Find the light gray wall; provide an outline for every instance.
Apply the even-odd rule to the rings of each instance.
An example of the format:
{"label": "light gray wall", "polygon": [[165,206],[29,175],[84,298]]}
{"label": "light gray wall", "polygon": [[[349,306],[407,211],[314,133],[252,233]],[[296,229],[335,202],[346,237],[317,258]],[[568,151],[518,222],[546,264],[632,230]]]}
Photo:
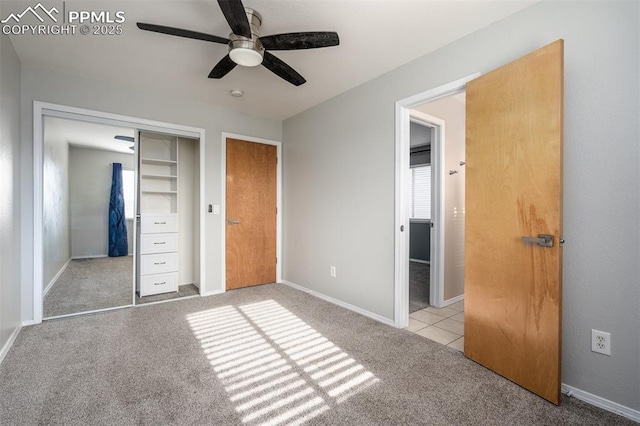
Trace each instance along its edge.
{"label": "light gray wall", "polygon": [[[198,141],[194,150],[194,155],[193,172],[194,180],[193,187],[190,189],[194,192],[193,203],[193,231],[194,239],[193,241],[195,254],[192,259],[193,267],[193,283],[200,287],[201,278],[200,271],[201,260],[199,254],[199,248],[201,244],[200,222],[201,216],[207,214],[206,212],[200,210],[200,187],[201,183],[199,178],[200,174],[200,166],[199,141]],[[205,204],[205,210],[207,207]]]}
{"label": "light gray wall", "polygon": [[69,198],[69,148],[66,141],[51,137],[51,133],[47,131],[46,121],[45,119],[43,166],[43,260],[44,276],[43,292],[71,257],[71,244]]}
{"label": "light gray wall", "polygon": [[[464,294],[464,258],[465,204],[465,167],[460,166],[460,161],[465,161],[465,103],[453,96],[448,96],[415,108],[416,110],[441,119],[445,121],[444,158],[443,168],[444,172],[443,188],[444,216],[444,301]],[[449,174],[449,170],[457,170],[456,174]]]}
{"label": "light gray wall", "polygon": [[179,272],[178,281],[179,285],[190,284],[197,281],[194,268],[196,255],[199,245],[194,231],[198,218],[199,205],[195,203],[199,198],[195,183],[199,180],[199,176],[195,173],[196,150],[200,144],[196,141],[184,138],[179,138],[178,151],[179,170],[178,183],[178,202],[179,236],[178,257]]}
{"label": "light gray wall", "polygon": [[[74,146],[69,146],[69,191],[71,235],[71,257],[78,258],[108,256],[108,238],[109,208],[112,178],[112,163],[122,163],[122,170],[134,170],[135,164],[134,155],[110,151]],[[127,233],[129,252],[133,254],[133,220],[127,220]]]}
{"label": "light gray wall", "polygon": [[[565,85],[564,214],[565,228],[563,310],[563,382],[633,409],[640,410],[640,299],[639,224],[640,193],[639,158],[639,2],[542,2],[284,121],[284,279],[388,318],[393,318],[394,246],[394,103],[399,100],[477,72],[487,72],[562,37],[565,41]],[[612,332],[612,357],[590,352],[590,328]],[[329,278],[329,265],[337,265],[337,279]]]}
{"label": "light gray wall", "polygon": [[21,249],[20,228],[21,224],[20,185],[21,160],[20,109],[20,82],[21,65],[18,57],[8,36],[0,35],[0,351],[20,324],[20,291],[21,276],[20,269]]}
{"label": "light gray wall", "polygon": [[[23,67],[22,72],[22,186],[22,256],[23,273],[22,300],[22,319],[33,319],[33,233],[32,228],[33,212],[33,104],[35,100],[178,124],[204,128],[206,133],[206,150],[205,195],[206,203],[221,205],[222,176],[221,171],[221,132],[227,132],[275,140],[282,140],[282,121],[247,115],[176,97],[168,98],[153,93],[113,84],[90,80],[75,76],[47,70]],[[205,225],[202,235],[206,242],[207,269],[204,289],[207,293],[224,289],[221,277],[222,247],[221,234],[223,219],[221,215],[205,213]]]}

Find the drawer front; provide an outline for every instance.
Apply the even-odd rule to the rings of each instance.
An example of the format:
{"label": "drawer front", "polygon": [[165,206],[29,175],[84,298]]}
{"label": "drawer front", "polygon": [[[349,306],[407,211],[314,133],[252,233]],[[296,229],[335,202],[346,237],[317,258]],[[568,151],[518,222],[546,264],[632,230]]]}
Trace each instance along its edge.
{"label": "drawer front", "polygon": [[140,253],[143,254],[173,252],[177,251],[177,233],[162,233],[158,234],[141,234],[141,243],[140,245],[141,249]]}
{"label": "drawer front", "polygon": [[177,215],[145,215],[141,216],[141,234],[154,233],[171,233],[178,232],[178,226]]}
{"label": "drawer front", "polygon": [[178,253],[172,253],[154,254],[142,255],[140,257],[140,274],[142,275],[157,274],[177,271],[177,267]]}
{"label": "drawer front", "polygon": [[140,277],[140,297],[145,296],[162,293],[178,291],[177,276],[177,271],[172,273],[149,275]]}

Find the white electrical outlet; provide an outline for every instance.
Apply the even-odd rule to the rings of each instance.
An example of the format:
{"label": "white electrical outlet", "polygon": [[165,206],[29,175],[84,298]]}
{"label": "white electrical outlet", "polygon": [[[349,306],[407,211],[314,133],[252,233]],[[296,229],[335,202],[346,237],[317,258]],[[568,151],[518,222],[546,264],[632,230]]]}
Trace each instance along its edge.
{"label": "white electrical outlet", "polygon": [[332,278],[336,278],[336,267],[334,266],[330,266],[330,275]]}
{"label": "white electrical outlet", "polygon": [[600,353],[606,355],[611,356],[611,335],[610,333],[592,329],[591,332],[591,348],[592,352]]}

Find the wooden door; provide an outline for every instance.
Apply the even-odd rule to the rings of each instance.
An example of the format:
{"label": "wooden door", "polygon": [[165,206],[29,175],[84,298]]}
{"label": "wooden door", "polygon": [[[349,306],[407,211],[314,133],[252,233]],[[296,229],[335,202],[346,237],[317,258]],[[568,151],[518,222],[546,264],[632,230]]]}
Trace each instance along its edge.
{"label": "wooden door", "polygon": [[[467,84],[466,101],[466,164],[465,355],[555,404],[560,400],[561,335],[562,201],[563,77],[563,41],[559,40]],[[523,241],[521,237],[538,237],[539,233],[553,235],[553,247],[545,247]]]}
{"label": "wooden door", "polygon": [[274,282],[276,278],[276,219],[277,197],[277,146],[232,139],[227,139],[226,152],[226,290]]}

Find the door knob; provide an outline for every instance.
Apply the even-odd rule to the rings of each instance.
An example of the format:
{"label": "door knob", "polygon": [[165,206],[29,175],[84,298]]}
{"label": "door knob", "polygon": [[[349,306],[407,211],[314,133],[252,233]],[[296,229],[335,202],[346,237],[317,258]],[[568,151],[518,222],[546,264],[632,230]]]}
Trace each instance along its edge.
{"label": "door knob", "polygon": [[240,221],[239,220],[229,219],[228,221],[228,225],[233,225],[240,224]]}
{"label": "door knob", "polygon": [[536,244],[543,247],[553,247],[553,242],[554,238],[553,235],[545,234],[539,234],[539,237],[532,237],[526,236],[520,237],[524,243],[529,243]]}

